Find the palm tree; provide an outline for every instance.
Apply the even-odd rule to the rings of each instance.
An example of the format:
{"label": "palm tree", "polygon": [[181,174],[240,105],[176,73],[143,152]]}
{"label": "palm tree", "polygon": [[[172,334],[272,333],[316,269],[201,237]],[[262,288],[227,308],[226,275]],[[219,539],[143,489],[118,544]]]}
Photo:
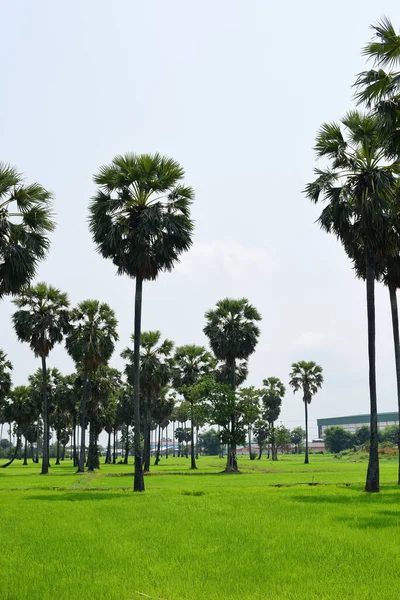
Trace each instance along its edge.
{"label": "palm tree", "polygon": [[[9,398],[4,408],[5,416],[7,421],[14,423],[14,433],[16,434],[17,440],[15,451],[13,457],[5,464],[1,466],[5,468],[12,464],[18,454],[20,448],[22,435],[26,436],[28,429],[37,417],[37,407],[31,395],[31,391],[29,386],[18,386],[9,392]],[[27,465],[27,438],[25,437],[24,450],[24,465]]]}
{"label": "palm tree", "polygon": [[114,158],[111,165],[102,167],[93,179],[100,187],[90,206],[90,227],[97,249],[104,258],[110,258],[116,266],[118,274],[124,274],[136,279],[134,329],[134,430],[135,462],[134,491],[144,491],[140,437],[140,360],[142,293],[143,280],[155,280],[160,272],[171,270],[181,254],[189,249],[192,244],[193,222],[190,218],[190,208],[194,195],[192,188],[185,186],[181,183],[185,172],[176,161],[159,155],[145,155],[126,154]]}
{"label": "palm tree", "polygon": [[[144,441],[143,460],[143,467],[144,472],[150,472],[150,450],[151,416],[152,404],[155,400],[163,388],[168,385],[171,377],[171,355],[174,345],[171,340],[166,339],[160,343],[161,337],[161,331],[150,331],[141,333],[140,363],[140,392],[143,409],[143,437]],[[125,370],[129,383],[133,385],[134,373],[134,350],[128,347],[122,351],[121,356],[127,363]],[[133,334],[131,338],[134,343]]]}
{"label": "palm tree", "polygon": [[23,185],[23,177],[15,168],[0,162],[0,298],[9,294],[16,294],[31,281],[35,274],[38,262],[46,256],[50,243],[47,235],[55,228],[50,209],[52,194],[37,183]]}
{"label": "palm tree", "polygon": [[84,472],[85,458],[86,407],[88,394],[88,378],[91,372],[96,370],[102,364],[106,364],[113,354],[115,343],[118,339],[117,328],[118,322],[113,311],[108,304],[93,300],[85,300],[72,310],[70,317],[71,327],[66,338],[66,350],[82,371],[81,431],[81,437],[78,473]]}
{"label": "palm tree", "polygon": [[290,374],[290,379],[289,384],[293,389],[294,393],[299,390],[302,390],[303,394],[303,400],[305,408],[305,429],[306,433],[305,440],[305,464],[309,464],[308,447],[308,406],[311,402],[313,397],[321,387],[323,382],[322,368],[313,361],[301,361],[292,364],[292,370]]}
{"label": "palm tree", "polygon": [[55,345],[62,342],[64,335],[69,330],[69,314],[68,310],[69,304],[67,294],[63,293],[58,289],[44,283],[40,283],[33,287],[24,288],[13,302],[20,309],[14,313],[12,318],[16,335],[21,342],[28,342],[36,358],[40,356],[42,364],[43,423],[44,429],[44,442],[42,468],[41,473],[48,474],[49,450],[49,435],[48,412],[46,386],[46,360]]}
{"label": "palm tree", "polygon": [[269,424],[270,428],[270,435],[272,459],[273,461],[277,461],[277,447],[275,437],[275,428],[274,424],[280,414],[282,401],[286,391],[284,385],[279,378],[274,377],[270,377],[262,381],[264,386],[263,391],[262,400],[264,408],[263,417]]}
{"label": "palm tree", "polygon": [[396,158],[400,156],[400,71],[384,70],[388,68],[398,68],[400,64],[400,37],[388,17],[384,17],[372,27],[374,35],[371,41],[364,47],[363,54],[373,61],[375,68],[360,73],[355,84],[357,90],[356,97],[359,103],[365,103],[368,108],[372,108],[375,114],[380,115],[380,124],[382,136],[382,143],[388,155]]}
{"label": "palm tree", "polygon": [[[207,323],[203,330],[209,339],[211,348],[216,358],[225,362],[230,374],[230,383],[232,390],[236,391],[236,365],[238,360],[247,360],[254,351],[256,347],[260,331],[256,323],[261,320],[261,316],[255,307],[250,304],[247,299],[233,299],[225,298],[217,303],[216,308],[205,313]],[[238,472],[236,454],[236,443],[231,443],[228,454],[226,472]],[[231,414],[231,437],[235,439],[235,413]]]}
{"label": "palm tree", "polygon": [[188,393],[188,389],[199,381],[203,377],[210,374],[215,366],[215,361],[210,353],[203,346],[189,345],[177,347],[174,357],[172,378],[175,389],[182,393],[186,401],[190,402],[191,438],[191,469],[196,469],[194,433],[194,396]]}
{"label": "palm tree", "polygon": [[376,380],[375,319],[375,296],[374,287],[377,262],[390,251],[395,253],[396,247],[391,248],[393,234],[387,228],[387,216],[393,205],[393,195],[395,176],[399,171],[400,163],[387,164],[381,136],[380,118],[372,115],[364,115],[356,111],[350,111],[342,121],[347,131],[347,136],[343,134],[340,125],[336,123],[327,123],[322,126],[318,134],[315,148],[318,157],[324,157],[330,160],[330,166],[325,170],[316,169],[317,179],[306,186],[306,195],[314,202],[327,201],[318,221],[324,230],[334,233],[342,243],[346,251],[351,245],[362,249],[364,255],[366,279],[368,336],[369,376],[371,423],[371,436],[370,451],[366,485],[366,491],[379,491],[379,471]]}

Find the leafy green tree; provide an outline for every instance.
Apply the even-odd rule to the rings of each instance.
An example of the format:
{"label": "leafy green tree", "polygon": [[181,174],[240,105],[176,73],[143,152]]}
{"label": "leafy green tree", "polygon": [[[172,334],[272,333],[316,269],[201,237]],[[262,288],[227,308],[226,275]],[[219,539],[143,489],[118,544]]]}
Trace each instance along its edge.
{"label": "leafy green tree", "polygon": [[341,426],[332,426],[325,429],[323,434],[325,446],[328,452],[334,453],[338,453],[342,451],[353,447],[355,442],[354,436],[351,432],[347,431]]}
{"label": "leafy green tree", "polygon": [[199,439],[199,443],[205,454],[209,456],[217,456],[219,451],[219,437],[217,431],[212,428],[207,431],[200,434]]}
{"label": "leafy green tree", "polygon": [[12,363],[7,359],[7,355],[0,349],[0,410],[4,403],[10,391],[12,383],[11,374],[12,368]]}
{"label": "leafy green tree", "polygon": [[50,243],[48,235],[55,228],[51,213],[51,206],[52,194],[37,183],[23,186],[23,177],[15,168],[0,162],[0,299],[6,295],[19,293],[23,287],[29,284],[35,275],[38,262],[46,256]]}
{"label": "leafy green tree", "polygon": [[[163,389],[169,384],[171,377],[171,355],[174,345],[172,341],[168,339],[163,340],[160,344],[161,336],[161,331],[150,331],[141,333],[140,359],[140,381],[141,413],[143,417],[143,437],[144,441],[143,458],[143,465],[145,473],[150,471],[150,452],[151,418],[153,404],[156,400]],[[134,349],[126,347],[120,355],[127,362],[125,370],[129,383],[133,386],[134,376]],[[134,342],[134,336],[131,336],[132,341]]]}
{"label": "leafy green tree", "polygon": [[[261,320],[261,316],[255,307],[250,304],[246,299],[233,299],[225,298],[217,303],[216,308],[206,312],[206,325],[203,330],[209,339],[211,347],[217,359],[225,362],[230,374],[230,383],[233,393],[233,400],[232,409],[235,405],[236,375],[236,364],[238,360],[247,360],[255,350],[260,332],[257,322]],[[238,425],[235,416],[237,410],[233,409],[230,420],[230,440],[226,472],[238,472],[236,453],[236,429]]]}
{"label": "leafy green tree", "polygon": [[399,438],[399,429],[398,425],[392,425],[386,427],[378,433],[380,433],[380,441],[398,446]]}
{"label": "leafy green tree", "polygon": [[370,452],[365,490],[369,492],[379,492],[379,475],[376,374],[375,321],[375,281],[377,261],[382,254],[388,254],[391,243],[391,234],[387,226],[387,214],[391,206],[395,179],[400,169],[400,163],[396,162],[388,164],[383,147],[379,116],[367,115],[351,110],[342,121],[347,133],[343,133],[340,125],[336,123],[325,123],[319,131],[316,142],[317,157],[322,157],[331,162],[325,170],[316,169],[317,179],[306,186],[306,194],[315,203],[326,201],[327,203],[319,218],[319,223],[323,229],[336,235],[342,243],[346,251],[355,246],[363,251],[365,262],[367,301],[369,375],[371,426]]}
{"label": "leafy green tree", "polygon": [[273,377],[269,377],[263,381],[262,399],[263,407],[263,419],[269,423],[270,429],[270,437],[272,458],[273,462],[277,460],[277,444],[275,438],[275,422],[279,417],[281,410],[282,401],[286,391],[284,385],[279,378]]}
{"label": "leafy green tree", "polygon": [[306,434],[305,430],[301,427],[297,427],[292,430],[291,435],[291,441],[294,445],[296,454],[300,453],[302,444],[303,442],[306,438]]}
{"label": "leafy green tree", "polygon": [[49,430],[46,389],[47,369],[46,358],[57,343],[61,343],[66,333],[69,329],[69,314],[68,310],[69,304],[67,294],[63,293],[58,289],[44,283],[40,283],[35,286],[23,289],[13,302],[19,309],[13,314],[12,318],[15,331],[18,338],[21,342],[28,342],[36,358],[40,356],[42,364],[43,422],[43,432],[44,438],[43,447],[42,474],[48,474],[49,452]]}
{"label": "leafy green tree", "polygon": [[305,464],[309,464],[308,447],[308,406],[311,402],[313,397],[322,386],[323,381],[322,368],[313,361],[301,361],[292,364],[292,369],[290,375],[290,379],[289,383],[295,393],[300,390],[303,392],[303,400],[305,408],[305,430],[306,434],[305,441]]}
{"label": "leafy green tree", "polygon": [[274,442],[277,448],[282,452],[288,453],[290,451],[291,439],[291,431],[282,424],[275,428],[274,433]]}
{"label": "leafy green tree", "polygon": [[368,444],[370,440],[370,428],[368,425],[364,425],[362,426],[356,430],[354,436],[355,444],[359,446],[364,446]]}
{"label": "leafy green tree", "polygon": [[90,230],[98,250],[104,258],[110,258],[116,266],[118,274],[124,274],[136,279],[134,329],[134,414],[135,464],[134,491],[144,491],[144,481],[142,468],[140,418],[140,354],[141,332],[142,294],[143,281],[156,279],[160,272],[171,270],[181,254],[189,249],[192,243],[193,222],[190,217],[190,208],[194,195],[192,188],[185,186],[182,182],[184,171],[176,161],[158,154],[150,155],[125,154],[114,158],[111,165],[101,167],[94,180],[100,187],[90,206]]}
{"label": "leafy green tree", "polygon": [[195,384],[202,378],[210,374],[215,366],[215,361],[211,354],[203,346],[189,345],[177,347],[174,357],[172,373],[172,381],[175,389],[183,395],[185,400],[189,402],[190,406],[191,436],[191,469],[196,469],[194,434],[195,412],[195,403],[196,395],[189,393],[190,387]]}
{"label": "leafy green tree", "polygon": [[118,322],[113,311],[108,304],[93,300],[85,300],[72,310],[70,316],[71,327],[66,339],[66,350],[75,362],[78,368],[82,369],[83,378],[82,383],[81,418],[81,439],[78,472],[84,472],[85,460],[85,434],[87,422],[86,408],[88,396],[88,378],[101,364],[106,364],[113,354],[115,343],[118,339],[117,326]]}

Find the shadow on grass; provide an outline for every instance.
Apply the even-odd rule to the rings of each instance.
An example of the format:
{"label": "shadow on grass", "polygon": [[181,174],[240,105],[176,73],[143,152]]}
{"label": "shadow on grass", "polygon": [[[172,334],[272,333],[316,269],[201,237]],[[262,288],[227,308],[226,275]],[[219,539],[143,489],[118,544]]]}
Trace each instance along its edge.
{"label": "shadow on grass", "polygon": [[324,494],[308,495],[299,495],[291,496],[291,499],[298,502],[308,504],[340,504],[344,505],[361,503],[359,504],[391,504],[399,502],[400,495],[400,491],[382,491],[379,493],[367,493],[358,487],[352,489],[348,486],[349,490],[349,495],[328,495]]}
{"label": "shadow on grass", "polygon": [[136,497],[141,494],[134,494],[130,489],[125,492],[120,492],[116,493],[110,490],[109,492],[98,491],[97,490],[84,490],[77,492],[55,492],[52,494],[46,494],[30,495],[25,498],[26,500],[49,501],[62,501],[73,502],[113,500],[116,498],[127,497]]}
{"label": "shadow on grass", "polygon": [[357,516],[353,517],[340,517],[336,519],[338,523],[344,524],[354,529],[382,529],[396,527],[400,524],[400,511],[390,511],[386,510],[384,511],[379,511],[376,513],[367,517],[363,516],[361,517]]}

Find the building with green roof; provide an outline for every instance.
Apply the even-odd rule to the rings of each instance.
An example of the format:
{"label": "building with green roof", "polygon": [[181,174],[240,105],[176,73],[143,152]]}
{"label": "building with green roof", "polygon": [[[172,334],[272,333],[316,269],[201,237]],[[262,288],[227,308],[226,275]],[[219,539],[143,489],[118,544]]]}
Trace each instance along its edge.
{"label": "building with green roof", "polygon": [[[348,416],[336,417],[321,419],[317,419],[318,433],[318,437],[322,438],[325,429],[332,426],[342,426],[344,429],[353,433],[363,425],[370,425],[370,414],[360,414]],[[386,412],[384,413],[378,413],[378,428],[383,429],[388,426],[393,425],[399,425],[399,412]]]}

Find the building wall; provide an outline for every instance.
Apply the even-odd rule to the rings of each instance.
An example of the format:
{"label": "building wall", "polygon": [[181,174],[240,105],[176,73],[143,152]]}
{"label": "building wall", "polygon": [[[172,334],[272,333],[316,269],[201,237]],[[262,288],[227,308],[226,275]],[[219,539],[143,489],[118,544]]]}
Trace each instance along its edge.
{"label": "building wall", "polygon": [[[370,425],[370,415],[366,414],[362,415],[357,415],[340,417],[336,417],[324,419],[317,419],[318,433],[319,438],[322,438],[325,429],[334,425],[344,427],[342,428],[353,433],[358,429],[364,425]],[[399,424],[399,416],[397,412],[390,413],[378,413],[378,428],[383,429],[388,426]]]}

